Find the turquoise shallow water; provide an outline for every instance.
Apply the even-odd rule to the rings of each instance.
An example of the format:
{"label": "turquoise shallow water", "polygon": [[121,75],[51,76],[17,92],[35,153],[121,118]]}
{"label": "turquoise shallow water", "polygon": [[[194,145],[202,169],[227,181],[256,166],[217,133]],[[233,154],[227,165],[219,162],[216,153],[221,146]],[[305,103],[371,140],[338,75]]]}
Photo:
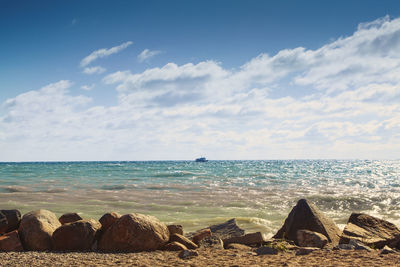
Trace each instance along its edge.
{"label": "turquoise shallow water", "polygon": [[328,160],[282,161],[210,161],[206,163],[198,163],[190,161],[134,162],[66,162],[44,163],[0,163],[0,198],[1,208],[17,208],[24,212],[40,208],[50,209],[58,215],[68,212],[78,212],[84,217],[97,219],[106,212],[115,211],[122,213],[136,212],[154,215],[166,223],[182,223],[187,231],[193,230],[236,217],[240,225],[248,231],[262,231],[268,236],[272,235],[280,226],[293,205],[301,198],[308,198],[340,225],[344,225],[352,211],[365,212],[388,220],[400,225],[400,161],[348,161]]}

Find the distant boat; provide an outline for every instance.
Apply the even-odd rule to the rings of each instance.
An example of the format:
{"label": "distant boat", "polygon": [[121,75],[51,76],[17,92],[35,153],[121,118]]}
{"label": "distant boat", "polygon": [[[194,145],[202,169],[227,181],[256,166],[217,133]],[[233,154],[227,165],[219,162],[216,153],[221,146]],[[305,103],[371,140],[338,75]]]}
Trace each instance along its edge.
{"label": "distant boat", "polygon": [[201,158],[197,158],[196,157],[195,162],[208,162],[208,160],[204,157],[199,157]]}

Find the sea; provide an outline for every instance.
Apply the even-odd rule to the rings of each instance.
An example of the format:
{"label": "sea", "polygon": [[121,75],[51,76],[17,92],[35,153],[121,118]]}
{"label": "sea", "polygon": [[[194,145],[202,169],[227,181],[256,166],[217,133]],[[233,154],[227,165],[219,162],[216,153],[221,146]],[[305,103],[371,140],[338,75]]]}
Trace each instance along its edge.
{"label": "sea", "polygon": [[400,226],[400,161],[348,160],[268,160],[264,161],[209,161],[204,163],[191,161],[95,162],[54,162],[0,163],[0,209],[17,209],[24,213],[37,209],[47,209],[59,216],[69,212],[76,212],[84,218],[99,219],[104,213],[113,211],[123,214],[136,212],[155,216],[167,224],[181,224],[186,232],[193,231],[235,218],[240,226],[248,232],[261,231],[266,237],[270,237],[280,228],[291,209],[299,199],[306,198],[317,206],[324,214],[332,219],[343,228],[352,212],[361,212],[385,219]]}

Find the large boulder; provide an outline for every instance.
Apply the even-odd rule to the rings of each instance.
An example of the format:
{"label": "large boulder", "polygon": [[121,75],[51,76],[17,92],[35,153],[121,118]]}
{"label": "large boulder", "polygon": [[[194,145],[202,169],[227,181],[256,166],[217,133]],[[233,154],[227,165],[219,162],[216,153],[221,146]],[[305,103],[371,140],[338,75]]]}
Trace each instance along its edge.
{"label": "large boulder", "polygon": [[61,251],[87,251],[91,250],[94,243],[97,231],[101,228],[101,224],[97,221],[91,219],[89,220],[81,220],[70,223],[64,224],[55,230],[52,236],[54,250]]}
{"label": "large boulder", "polygon": [[82,220],[81,216],[76,213],[65,213],[67,214],[63,214],[59,219],[60,223],[63,225],[67,223],[70,223],[75,222],[81,220]]}
{"label": "large boulder", "polygon": [[330,244],[330,246],[336,246],[339,242],[341,231],[332,220],[324,216],[322,212],[314,205],[310,203],[305,199],[301,199],[294,208],[290,212],[282,227],[272,238],[282,238],[294,241],[298,245],[297,234],[297,230],[309,230],[315,232],[320,233],[327,237]]}
{"label": "large boulder", "polygon": [[347,224],[344,229],[340,241],[341,244],[346,244],[350,242],[350,240],[357,240],[369,246],[376,248],[382,248],[386,245],[391,247],[395,247],[400,248],[400,230],[393,224],[389,222],[366,214],[358,213],[353,213],[350,217]]}
{"label": "large boulder", "polygon": [[17,230],[15,230],[13,231],[0,236],[0,251],[8,252],[13,251],[23,251],[23,249]]}
{"label": "large boulder", "polygon": [[43,251],[52,249],[52,235],[55,230],[61,225],[58,219],[55,214],[47,210],[40,209],[42,210],[31,211],[23,216],[19,228],[19,233],[23,247],[27,250]]}
{"label": "large boulder", "polygon": [[152,216],[134,213],[123,216],[119,219],[111,226],[107,230],[101,238],[98,246],[100,250],[111,252],[125,252],[146,251],[157,250],[169,241],[169,232],[167,226],[156,218]]}
{"label": "large boulder", "polygon": [[6,232],[10,232],[18,229],[21,219],[21,215],[20,211],[19,211],[15,209],[11,210],[0,210],[1,213],[4,214],[7,219],[8,225]]}

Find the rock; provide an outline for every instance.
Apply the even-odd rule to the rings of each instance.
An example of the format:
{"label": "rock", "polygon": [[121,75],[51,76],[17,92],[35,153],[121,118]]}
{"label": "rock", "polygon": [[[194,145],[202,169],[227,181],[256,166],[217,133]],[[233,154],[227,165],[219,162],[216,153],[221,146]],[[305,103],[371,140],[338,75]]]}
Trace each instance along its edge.
{"label": "rock", "polygon": [[195,257],[197,257],[199,255],[197,251],[193,250],[184,250],[180,252],[178,256],[182,259],[189,259]]}
{"label": "rock", "polygon": [[61,251],[87,251],[91,250],[92,246],[95,241],[96,233],[101,228],[101,224],[95,220],[89,219],[91,220],[81,220],[70,223],[64,224],[55,230],[52,236],[54,250]]}
{"label": "rock", "polygon": [[169,243],[165,245],[164,244],[163,250],[172,251],[176,251],[187,250],[187,247],[182,244],[178,242],[174,241],[174,242]]}
{"label": "rock", "polygon": [[178,234],[172,234],[170,237],[169,241],[172,242],[178,242],[182,244],[188,248],[189,249],[194,249],[198,248],[198,245],[193,242],[187,238],[182,235]]}
{"label": "rock", "polygon": [[327,237],[330,244],[330,246],[335,246],[339,243],[339,239],[341,234],[340,230],[332,220],[324,216],[320,210],[311,203],[310,203],[305,199],[301,199],[294,208],[290,212],[281,229],[277,232],[273,238],[282,238],[292,240],[297,243],[297,230],[308,230],[320,233]]}
{"label": "rock", "polygon": [[206,237],[211,236],[211,230],[207,228],[208,229],[203,229],[194,234],[192,238],[192,241],[197,244],[199,243],[199,241]]}
{"label": "rock", "polygon": [[259,232],[255,232],[257,233],[252,233],[237,237],[233,237],[226,239],[223,240],[223,242],[226,246],[227,245],[231,243],[235,243],[247,245],[259,245],[265,242],[265,241],[261,233]]}
{"label": "rock", "polygon": [[341,244],[345,244],[349,243],[350,239],[357,240],[369,246],[380,249],[387,245],[390,247],[395,247],[400,248],[399,239],[400,241],[400,230],[393,224],[387,221],[365,214],[353,213],[350,217],[347,224],[344,229],[340,241]]}
{"label": "rock", "polygon": [[168,225],[167,227],[170,233],[170,235],[177,234],[183,235],[184,234],[182,225]]}
{"label": "rock", "polygon": [[0,211],[0,234],[5,233],[8,227],[8,221],[5,215]]}
{"label": "rock", "polygon": [[19,211],[15,209],[11,210],[1,210],[0,212],[4,214],[6,216],[8,223],[8,227],[6,230],[6,232],[10,232],[18,229],[21,219],[21,215],[20,211]]}
{"label": "rock", "polygon": [[314,251],[320,250],[320,248],[312,247],[301,247],[297,250],[296,255],[307,255]]}
{"label": "rock", "polygon": [[42,210],[31,211],[23,216],[18,231],[20,236],[21,242],[25,250],[30,250],[43,251],[52,249],[52,235],[55,230],[61,225],[55,214],[47,210],[40,209]]}
{"label": "rock", "polygon": [[246,232],[238,226],[235,218],[234,218],[224,223],[215,225],[209,227],[209,228],[214,236],[215,235],[221,239],[227,239],[233,237],[243,236]]}
{"label": "rock", "polygon": [[1,236],[0,237],[0,251],[9,252],[14,251],[16,252],[23,251],[23,249],[17,230],[14,230],[14,231],[7,233]]}
{"label": "rock", "polygon": [[278,254],[278,250],[274,248],[266,246],[261,247],[257,248],[255,252],[258,254],[256,255],[274,255]]}
{"label": "rock", "polygon": [[396,253],[396,251],[395,251],[391,248],[386,245],[381,249],[381,250],[379,254],[381,255],[388,254]]}
{"label": "rock", "polygon": [[241,244],[235,243],[231,243],[227,245],[226,244],[226,249],[235,249],[239,250],[244,251],[252,250],[253,249],[249,246]]}
{"label": "rock", "polygon": [[213,236],[206,237],[199,241],[199,244],[198,242],[199,247],[208,248],[220,249],[224,249],[224,244],[222,240],[217,236],[211,235]]}
{"label": "rock", "polygon": [[104,251],[113,252],[126,252],[147,251],[156,250],[162,247],[169,239],[169,232],[167,226],[156,218],[152,216],[134,213],[121,216],[113,225],[108,228],[101,238],[99,244],[99,249]]}
{"label": "rock", "polygon": [[102,225],[101,230],[104,232],[112,225],[121,217],[121,215],[115,212],[110,212],[112,213],[107,213],[102,216],[99,220],[99,221],[101,224]]}
{"label": "rock", "polygon": [[299,246],[304,247],[314,247],[323,248],[328,242],[328,241],[327,237],[319,233],[307,230],[298,230],[297,233],[297,242]]}
{"label": "rock", "polygon": [[372,251],[373,249],[368,246],[357,240],[351,239],[348,245],[352,245],[353,246],[355,250],[363,250]]}
{"label": "rock", "polygon": [[59,219],[60,223],[63,225],[67,223],[70,223],[75,222],[81,220],[82,220],[81,216],[80,216],[76,213],[65,213],[67,214],[63,214]]}

